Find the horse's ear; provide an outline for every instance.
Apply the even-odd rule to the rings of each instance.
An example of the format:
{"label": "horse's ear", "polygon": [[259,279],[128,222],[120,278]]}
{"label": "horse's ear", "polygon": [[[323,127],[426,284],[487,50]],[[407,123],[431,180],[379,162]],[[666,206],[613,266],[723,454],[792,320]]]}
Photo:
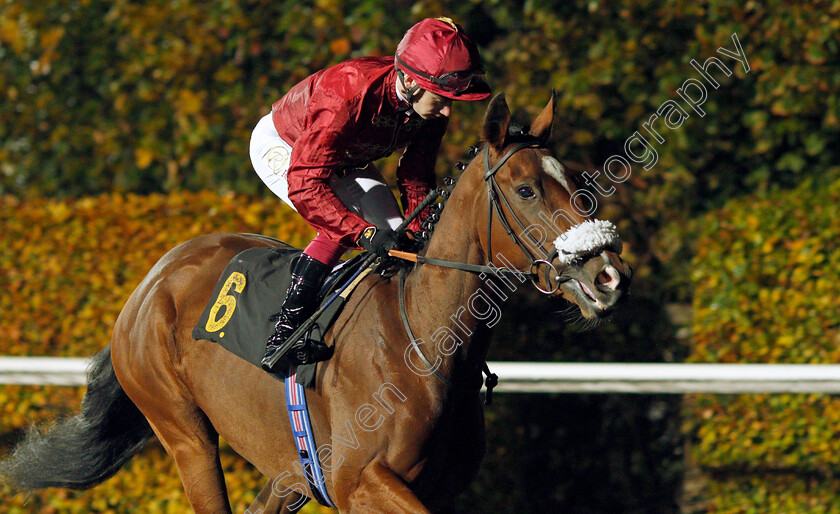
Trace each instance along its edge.
{"label": "horse's ear", "polygon": [[555,111],[556,97],[556,91],[552,88],[551,98],[546,106],[533,122],[529,134],[544,141],[548,141],[551,134]]}
{"label": "horse's ear", "polygon": [[498,93],[491,101],[487,109],[484,117],[482,138],[492,146],[497,149],[503,148],[508,132],[511,116],[509,108],[506,102],[504,93]]}

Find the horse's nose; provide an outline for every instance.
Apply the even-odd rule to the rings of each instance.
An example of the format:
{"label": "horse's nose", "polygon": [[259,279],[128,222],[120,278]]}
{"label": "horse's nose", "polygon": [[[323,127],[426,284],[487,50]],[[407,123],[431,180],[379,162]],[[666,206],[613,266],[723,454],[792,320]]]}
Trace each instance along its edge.
{"label": "horse's nose", "polygon": [[607,264],[598,274],[595,279],[595,284],[597,288],[603,291],[609,290],[614,291],[618,290],[621,282],[621,276],[617,269],[610,264]]}
{"label": "horse's nose", "polygon": [[632,271],[629,265],[619,255],[608,252],[604,252],[601,256],[603,260],[603,267],[595,274],[594,283],[595,287],[601,292],[605,294],[620,293],[625,292],[629,287],[631,279]]}

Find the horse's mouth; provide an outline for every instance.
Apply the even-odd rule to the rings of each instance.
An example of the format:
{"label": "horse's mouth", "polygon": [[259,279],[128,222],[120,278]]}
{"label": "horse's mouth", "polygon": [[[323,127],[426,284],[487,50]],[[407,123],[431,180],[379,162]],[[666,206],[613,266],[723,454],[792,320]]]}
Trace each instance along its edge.
{"label": "horse's mouth", "polygon": [[613,311],[613,305],[606,304],[595,294],[591,288],[578,279],[571,279],[561,285],[561,291],[565,293],[565,296],[579,307],[583,316],[590,319],[595,318],[602,318],[610,315]]}
{"label": "horse's mouth", "polygon": [[584,284],[578,280],[574,279],[577,284],[581,289],[584,294],[594,303],[598,304],[599,303],[590,289]]}

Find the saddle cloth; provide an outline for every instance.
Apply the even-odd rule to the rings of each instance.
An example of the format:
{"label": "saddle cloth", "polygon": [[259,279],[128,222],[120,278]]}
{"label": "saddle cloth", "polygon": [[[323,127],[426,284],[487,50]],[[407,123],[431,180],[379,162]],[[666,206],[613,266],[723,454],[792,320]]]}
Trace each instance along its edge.
{"label": "saddle cloth", "polygon": [[[264,355],[266,341],[274,332],[274,323],[267,319],[279,310],[289,285],[291,261],[303,251],[287,245],[279,248],[251,248],[236,255],[227,265],[218,281],[209,301],[192,332],[192,337],[218,343],[231,352],[258,367]],[[324,334],[335,319],[343,306],[343,298],[337,298],[320,317],[309,333],[309,339],[322,340]],[[320,293],[319,303],[329,297],[331,292],[339,286],[340,278],[359,264],[361,255],[339,265],[332,271]],[[317,363],[297,366],[297,383],[308,388],[313,388]],[[285,369],[270,374],[280,381],[285,380]]]}

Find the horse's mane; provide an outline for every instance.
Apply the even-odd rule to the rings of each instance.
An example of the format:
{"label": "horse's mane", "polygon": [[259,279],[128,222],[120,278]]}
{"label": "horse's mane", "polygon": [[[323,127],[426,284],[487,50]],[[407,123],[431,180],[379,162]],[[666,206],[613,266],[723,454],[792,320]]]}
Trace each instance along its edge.
{"label": "horse's mane", "polygon": [[[424,253],[427,248],[430,239],[436,224],[445,208],[449,195],[463,172],[475,158],[486,142],[480,140],[473,145],[469,147],[461,160],[457,161],[454,167],[459,173],[455,176],[448,176],[443,179],[447,192],[443,197],[443,201],[432,207],[432,215],[428,216],[421,226],[423,229],[420,233],[416,235],[422,241],[423,245],[418,251],[418,253]],[[532,139],[534,138],[529,133],[529,126],[511,122],[506,140],[507,144],[514,144]]]}

